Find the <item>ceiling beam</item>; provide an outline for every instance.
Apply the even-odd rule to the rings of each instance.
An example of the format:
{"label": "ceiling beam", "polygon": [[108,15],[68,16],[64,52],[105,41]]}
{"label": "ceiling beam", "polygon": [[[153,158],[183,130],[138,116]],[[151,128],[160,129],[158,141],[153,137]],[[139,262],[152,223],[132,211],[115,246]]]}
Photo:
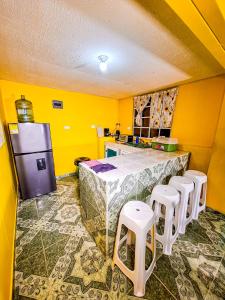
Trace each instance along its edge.
{"label": "ceiling beam", "polygon": [[225,20],[221,10],[220,9],[216,1],[208,0],[192,0],[192,1],[203,18],[216,37],[223,48],[225,51]]}
{"label": "ceiling beam", "polygon": [[[186,25],[201,42],[208,50],[220,64],[225,70],[225,51],[222,45],[223,37],[221,42],[222,33],[224,30],[224,25],[222,28],[218,28],[218,24],[213,20],[214,29],[210,28],[208,23],[205,21],[208,19],[212,20],[209,22],[212,23],[213,17],[217,19],[217,15],[206,17],[205,14],[204,9],[201,9],[201,13],[197,8],[196,3],[201,2],[200,0],[193,0],[193,2],[190,0],[165,0],[165,1],[177,15]],[[218,6],[213,8],[217,11],[221,9],[225,9],[224,6],[220,0],[216,0],[214,5]],[[221,15],[220,24],[224,18],[222,18],[223,13],[221,11]],[[207,0],[206,3],[209,1],[210,3],[214,0]],[[205,9],[210,9],[210,6]],[[203,6],[202,2],[201,4],[202,8]],[[220,36],[220,39],[217,37]]]}

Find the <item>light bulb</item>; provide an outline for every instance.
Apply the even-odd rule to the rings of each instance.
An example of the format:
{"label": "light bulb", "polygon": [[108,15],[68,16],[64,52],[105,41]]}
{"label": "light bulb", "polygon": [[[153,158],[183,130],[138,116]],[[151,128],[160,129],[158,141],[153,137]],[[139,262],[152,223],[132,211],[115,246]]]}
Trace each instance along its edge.
{"label": "light bulb", "polygon": [[99,67],[102,72],[106,72],[107,70],[107,64],[108,56],[104,55],[99,55],[101,56],[98,56],[99,63]]}
{"label": "light bulb", "polygon": [[99,67],[102,72],[106,72],[107,68],[107,63],[105,62],[100,62],[99,65]]}

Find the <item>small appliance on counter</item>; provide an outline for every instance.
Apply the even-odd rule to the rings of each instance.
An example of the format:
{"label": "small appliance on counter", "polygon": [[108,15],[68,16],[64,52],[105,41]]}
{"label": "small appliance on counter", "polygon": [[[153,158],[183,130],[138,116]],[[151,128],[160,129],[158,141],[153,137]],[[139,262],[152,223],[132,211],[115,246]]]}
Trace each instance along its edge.
{"label": "small appliance on counter", "polygon": [[133,135],[128,135],[127,138],[127,143],[132,143],[133,141]]}
{"label": "small appliance on counter", "polygon": [[106,137],[111,135],[110,132],[109,128],[104,128],[104,136]]}
{"label": "small appliance on counter", "polygon": [[153,138],[152,141],[151,146],[152,144],[152,149],[160,150],[168,152],[177,151],[178,139],[174,138],[160,137],[156,137],[158,138]]}
{"label": "small appliance on counter", "polygon": [[115,140],[118,141],[119,141],[120,131],[121,130],[116,130],[115,136]]}
{"label": "small appliance on counter", "polygon": [[133,135],[120,134],[119,139],[120,142],[123,143],[133,143]]}
{"label": "small appliance on counter", "polygon": [[56,190],[56,183],[51,139],[50,128],[50,124],[32,123],[11,123],[8,125],[11,144],[18,177],[21,197],[23,200],[49,193]]}
{"label": "small appliance on counter", "polygon": [[120,123],[116,123],[116,127],[114,133],[115,131],[115,140],[118,141],[119,141],[120,131]]}

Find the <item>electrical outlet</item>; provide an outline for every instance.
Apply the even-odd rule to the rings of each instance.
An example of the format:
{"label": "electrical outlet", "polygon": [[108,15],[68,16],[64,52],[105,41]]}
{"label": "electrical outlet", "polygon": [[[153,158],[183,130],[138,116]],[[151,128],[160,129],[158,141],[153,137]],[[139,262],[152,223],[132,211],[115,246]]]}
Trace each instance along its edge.
{"label": "electrical outlet", "polygon": [[66,125],[64,126],[64,130],[70,130],[72,128],[70,126]]}

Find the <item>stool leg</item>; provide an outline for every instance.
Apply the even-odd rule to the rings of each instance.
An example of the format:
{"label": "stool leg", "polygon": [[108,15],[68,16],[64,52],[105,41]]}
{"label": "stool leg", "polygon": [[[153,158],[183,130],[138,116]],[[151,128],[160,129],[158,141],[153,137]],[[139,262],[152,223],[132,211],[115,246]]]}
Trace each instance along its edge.
{"label": "stool leg", "polygon": [[190,222],[191,222],[193,218],[194,210],[194,199],[195,195],[193,190],[190,194],[190,201],[188,207],[189,216],[187,220],[185,221]]}
{"label": "stool leg", "polygon": [[151,242],[152,258],[152,262],[154,262],[156,258],[156,242],[155,237],[156,227],[154,223],[151,230]]}
{"label": "stool leg", "polygon": [[127,236],[127,245],[132,245],[132,231],[128,229]]}
{"label": "stool leg", "polygon": [[117,231],[115,243],[114,248],[114,253],[112,262],[111,267],[112,265],[112,269],[114,269],[116,260],[118,259],[118,256],[119,244],[121,232],[122,224],[119,220]]}
{"label": "stool leg", "polygon": [[153,254],[155,251],[156,246],[155,237],[156,228],[155,223],[149,231],[148,234],[150,234],[151,238],[151,241],[150,244],[147,240],[146,245],[151,251]]}
{"label": "stool leg", "polygon": [[193,218],[194,220],[198,220],[198,212],[200,199],[201,193],[201,184],[195,184],[194,202]]}
{"label": "stool leg", "polygon": [[148,203],[151,209],[153,209],[153,205],[154,201],[153,196],[152,198],[151,196],[147,198]]}
{"label": "stool leg", "polygon": [[151,274],[153,270],[156,266],[155,267],[156,259],[156,247],[155,232],[156,228],[154,223],[152,226],[152,227],[149,232],[151,235],[151,243],[148,243],[147,241],[147,247],[151,250],[152,254],[152,260],[150,265],[146,271],[146,282],[147,280]]}
{"label": "stool leg", "polygon": [[155,220],[156,224],[158,224],[160,215],[161,206],[157,201],[156,202],[153,197],[148,198],[149,201],[149,205],[152,210],[153,208],[154,201],[155,201],[155,205],[154,210]]}
{"label": "stool leg", "polygon": [[134,274],[135,272],[134,279],[134,295],[138,297],[143,297],[145,293],[145,262],[146,242],[146,234],[139,233],[136,237],[135,256],[135,263]]}
{"label": "stool leg", "polygon": [[155,211],[154,209],[155,217],[155,221],[157,225],[159,223],[159,219],[161,215],[161,204],[156,201],[155,202]]}
{"label": "stool leg", "polygon": [[199,201],[197,202],[195,216],[195,220],[197,220],[199,216],[199,213],[204,210],[205,210],[206,202],[206,195],[207,183],[203,183],[205,184],[200,185],[199,190]]}
{"label": "stool leg", "polygon": [[172,206],[168,206],[167,209],[165,217],[165,224],[163,238],[163,253],[167,255],[171,255],[172,249],[172,245],[171,241],[172,235],[173,217],[174,209]]}
{"label": "stool leg", "polygon": [[206,204],[206,199],[207,187],[207,183],[206,181],[203,185],[203,189],[202,187],[203,191],[202,196],[200,200],[201,207],[201,211],[204,210],[205,210]]}
{"label": "stool leg", "polygon": [[182,213],[183,205],[181,200],[179,204],[175,209],[175,214],[174,219],[175,231],[179,231],[180,223],[181,219],[182,221]]}
{"label": "stool leg", "polygon": [[186,219],[187,211],[188,207],[189,193],[185,193],[181,194],[181,196],[180,210],[178,226],[178,231],[180,234],[184,234],[185,233],[186,225]]}

